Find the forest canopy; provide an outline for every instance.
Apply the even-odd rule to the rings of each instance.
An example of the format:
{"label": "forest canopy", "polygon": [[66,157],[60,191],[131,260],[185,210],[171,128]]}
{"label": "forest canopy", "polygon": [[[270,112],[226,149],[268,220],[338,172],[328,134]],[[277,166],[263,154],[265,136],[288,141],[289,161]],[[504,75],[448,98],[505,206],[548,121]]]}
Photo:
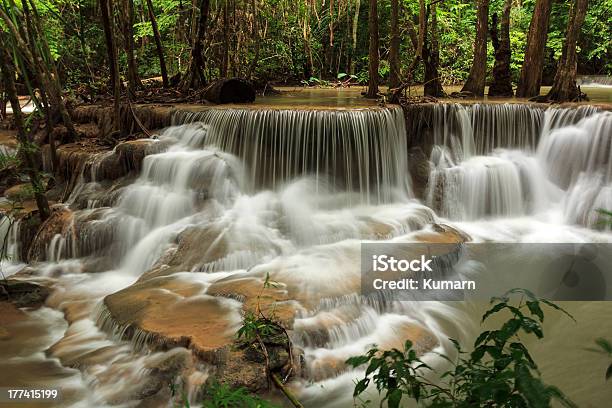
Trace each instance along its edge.
{"label": "forest canopy", "polygon": [[[356,82],[366,83],[368,78],[369,16],[368,0],[213,0],[209,2],[209,13],[203,47],[203,67],[206,78],[233,76],[279,83],[299,83],[303,81],[336,80],[353,75]],[[56,60],[61,79],[69,88],[84,83],[107,85],[108,71],[103,28],[100,19],[99,0],[33,0],[41,16],[52,55]],[[115,19],[120,20],[126,2],[132,5],[134,53],[138,73],[141,78],[158,77],[161,72],[149,7],[150,3],[163,46],[169,76],[186,70],[189,64],[191,44],[200,1],[178,0],[118,0],[114,6]],[[477,12],[474,1],[460,0],[436,1],[440,56],[439,76],[443,84],[458,84],[466,80],[472,61]],[[578,73],[583,74],[612,75],[612,0],[590,0],[578,42]],[[561,56],[571,1],[553,0],[545,51],[542,81],[546,85],[552,84],[558,60]],[[525,53],[528,31],[536,0],[512,0],[510,19],[511,71],[513,83],[518,80]],[[416,55],[409,33],[419,22],[419,0],[399,0],[400,68],[405,75]],[[392,0],[377,0],[380,63],[378,70],[381,80],[386,81],[390,75],[389,54],[391,36]],[[119,47],[119,67],[122,75],[127,75],[128,62],[123,47]],[[491,0],[489,6],[489,16],[502,13],[504,0]],[[494,62],[493,46],[488,40],[487,53],[487,73],[491,73]],[[423,81],[423,69],[418,65],[413,76],[415,81]],[[3,0],[6,6],[13,0]]]}

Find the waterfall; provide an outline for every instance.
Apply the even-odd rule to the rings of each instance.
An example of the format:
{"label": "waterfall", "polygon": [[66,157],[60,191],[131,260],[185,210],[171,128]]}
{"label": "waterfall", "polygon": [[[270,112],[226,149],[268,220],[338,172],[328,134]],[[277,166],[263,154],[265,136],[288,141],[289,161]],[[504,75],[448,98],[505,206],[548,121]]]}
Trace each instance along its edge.
{"label": "waterfall", "polygon": [[[48,306],[62,312],[57,337],[36,355],[80,367],[87,401],[77,401],[84,406],[135,405],[147,380],[163,358],[190,355],[197,345],[157,353],[147,351],[167,323],[179,339],[190,339],[182,320],[203,331],[211,315],[197,302],[223,300],[223,312],[213,318],[233,338],[245,305],[258,299],[265,278],[278,283],[278,313],[291,312],[295,318],[290,333],[293,343],[304,352],[303,378],[291,384],[306,406],[350,406],[354,380],[360,373],[344,365],[347,358],[363,353],[373,342],[384,348],[402,347],[407,338],[413,339],[418,353],[435,362],[431,351],[453,353],[450,337],[466,343],[474,330],[468,312],[452,302],[398,302],[386,292],[374,297],[361,295],[360,245],[374,241],[392,243],[433,242],[458,239],[447,231],[472,241],[545,242],[609,241],[609,227],[600,224],[597,208],[612,208],[611,114],[591,108],[566,109],[514,104],[432,104],[431,144],[424,143],[419,163],[408,163],[408,145],[403,113],[400,109],[310,110],[207,108],[199,112],[176,112],[173,125],[146,142],[143,162],[118,178],[104,179],[114,165],[119,165],[118,150],[78,158],[78,178],[66,203],[54,206],[52,228],[35,240],[42,250],[29,269],[54,283]],[[430,175],[422,202],[412,197],[409,169],[417,168]],[[12,227],[10,251],[17,253],[17,227]],[[194,390],[206,379],[197,371]],[[138,326],[145,320],[156,323],[154,329]]]}
{"label": "waterfall", "polygon": [[[543,137],[538,149],[538,154],[546,169],[550,178],[562,187],[566,189],[577,180],[579,175],[583,172],[590,174],[601,173],[605,183],[612,182],[612,112],[599,112],[582,118],[574,124],[555,128]],[[557,122],[569,123],[568,119],[558,119]]]}
{"label": "waterfall", "polygon": [[411,191],[407,169],[406,157],[407,151],[405,122],[401,108],[388,109],[338,110],[297,110],[207,109],[200,112],[177,112],[172,121],[177,124],[198,122],[208,126],[208,132],[200,144],[215,146],[221,150],[236,155],[244,164],[251,192],[260,188],[276,188],[298,177],[313,176],[316,181],[346,191],[358,191],[365,202],[388,202],[397,194],[410,195]]}
{"label": "waterfall", "polygon": [[[548,205],[562,200],[562,190],[567,190],[575,184],[582,173],[594,174],[601,173],[603,186],[610,182],[612,171],[612,114],[589,106],[574,108],[542,108],[529,105],[507,104],[469,105],[441,104],[434,107],[433,137],[435,142],[429,158],[433,166],[426,192],[426,201],[433,208],[454,219],[471,220],[484,216],[503,217],[531,214],[546,209]],[[575,221],[588,219],[576,214],[575,200],[568,196],[566,208],[569,212],[565,219]],[[596,196],[589,195],[589,209],[596,203],[606,203],[605,193]],[[574,193],[585,188],[583,182]]]}

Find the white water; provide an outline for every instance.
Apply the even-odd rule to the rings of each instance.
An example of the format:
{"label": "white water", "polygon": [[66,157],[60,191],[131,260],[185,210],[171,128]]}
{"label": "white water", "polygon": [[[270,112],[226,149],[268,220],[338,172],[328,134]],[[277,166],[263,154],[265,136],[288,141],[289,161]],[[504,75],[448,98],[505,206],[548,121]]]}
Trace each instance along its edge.
{"label": "white water", "polygon": [[[41,329],[54,333],[51,340],[32,349],[43,362],[80,368],[53,378],[57,385],[75,390],[67,402],[73,406],[133,406],[150,367],[184,349],[161,353],[147,353],[144,339],[135,339],[137,352],[121,338],[122,330],[111,322],[96,327],[102,298],[130,285],[174,250],[180,233],[194,228],[205,231],[210,240],[188,253],[193,262],[177,274],[183,282],[202,286],[194,296],[206,296],[206,287],[219,278],[269,276],[285,285],[298,303],[293,338],[305,351],[306,378],[296,383],[296,390],[307,406],[352,406],[351,391],[358,372],[345,370],[342,361],[367,349],[371,343],[400,347],[408,331],[421,327],[433,333],[438,351],[452,352],[449,337],[467,342],[478,328],[470,306],[434,302],[408,302],[364,301],[358,294],[360,280],[359,245],[366,240],[412,242],[434,222],[446,222],[468,233],[475,241],[534,242],[610,242],[610,234],[583,228],[599,226],[593,210],[610,203],[610,152],[601,149],[610,146],[612,115],[591,110],[547,110],[508,105],[462,107],[446,104],[437,108],[432,156],[433,169],[425,206],[412,197],[407,168],[407,150],[403,115],[399,110],[297,111],[210,110],[203,113],[176,115],[176,123],[190,122],[164,130],[144,162],[140,178],[120,192],[112,207],[98,208],[99,202],[89,202],[89,208],[73,212],[67,233],[54,237],[47,248],[46,262],[37,266],[37,276],[53,283],[54,292],[46,306],[74,315],[68,327],[62,318]],[[228,320],[237,329],[240,302],[228,301]],[[71,198],[72,203],[89,188],[84,179]],[[432,354],[425,358],[437,362]]]}

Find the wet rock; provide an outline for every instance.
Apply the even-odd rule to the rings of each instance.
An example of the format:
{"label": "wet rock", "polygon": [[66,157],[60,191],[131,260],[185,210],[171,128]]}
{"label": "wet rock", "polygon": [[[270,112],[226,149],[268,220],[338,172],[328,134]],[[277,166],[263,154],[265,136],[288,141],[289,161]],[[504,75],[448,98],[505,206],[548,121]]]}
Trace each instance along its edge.
{"label": "wet rock", "polygon": [[34,194],[30,183],[23,183],[12,186],[4,191],[4,196],[10,200],[17,201],[21,201],[33,199]]}
{"label": "wet rock", "polygon": [[267,391],[268,386],[267,374],[265,364],[248,360],[242,351],[231,351],[226,358],[225,363],[219,366],[218,371],[215,377],[220,383],[229,385],[234,388],[243,387],[254,393]]}
{"label": "wet rock", "polygon": [[199,270],[205,265],[223,258],[228,254],[228,245],[219,227],[211,225],[203,227],[197,226],[188,228],[179,234],[176,240],[177,244],[176,248],[166,253],[157,263],[153,269],[143,274],[139,280],[143,281],[149,279],[161,276],[167,276],[177,272]]}
{"label": "wet rock", "polygon": [[[148,130],[160,129],[171,125],[171,121],[172,115],[175,111],[174,107],[166,105],[132,105],[131,108],[128,106],[122,106],[120,114],[121,122],[121,129],[124,129],[129,134],[143,131],[133,117],[136,116],[142,125]],[[100,129],[99,137],[103,138],[107,137],[113,133],[112,123],[113,125],[113,106],[89,105],[76,107],[72,112],[72,116],[75,122],[80,124],[93,123]]]}
{"label": "wet rock", "polygon": [[203,98],[208,101],[218,104],[239,103],[250,103],[255,101],[256,95],[255,90],[249,81],[239,78],[222,78],[208,85],[203,92]]}
{"label": "wet rock", "polygon": [[32,240],[28,250],[26,259],[30,262],[37,261],[42,261],[46,259],[46,252],[49,244],[56,234],[65,235],[69,230],[72,224],[73,218],[73,211],[62,205],[52,206],[50,217],[38,228],[36,233]]}
{"label": "wet rock", "polygon": [[44,304],[45,301],[49,295],[49,291],[46,287],[25,281],[11,279],[0,281],[0,302],[9,302],[19,308],[26,307],[30,307],[37,308]]}
{"label": "wet rock", "polygon": [[264,288],[264,280],[256,277],[231,276],[214,282],[207,290],[207,294],[212,296],[225,297],[235,299],[240,299],[244,312],[255,312],[258,308],[265,314],[273,313],[275,320],[280,322],[285,328],[290,329],[293,323],[293,319],[296,312],[296,304],[289,299],[287,291],[280,287],[270,287]]}
{"label": "wet rock", "polygon": [[117,145],[115,149],[124,170],[127,172],[135,171],[140,172],[144,158],[147,154],[150,146],[154,141],[150,139],[137,139],[139,140],[128,141]]}
{"label": "wet rock", "polygon": [[108,296],[103,300],[108,312],[103,324],[109,331],[122,327],[127,338],[138,336],[153,349],[162,350],[180,346],[193,350],[203,361],[215,362],[233,342],[234,335],[241,320],[238,303],[231,300],[202,295],[204,287],[201,283],[184,280],[174,277],[160,277],[141,282]]}
{"label": "wet rock", "polygon": [[423,199],[425,195],[425,191],[428,183],[431,170],[431,164],[421,147],[414,147],[410,149],[408,157],[409,171],[412,178],[414,192],[417,198]]}
{"label": "wet rock", "polygon": [[432,224],[431,230],[417,233],[414,237],[420,242],[445,244],[450,243],[462,243],[471,241],[472,239],[468,234],[458,229],[445,224]]}

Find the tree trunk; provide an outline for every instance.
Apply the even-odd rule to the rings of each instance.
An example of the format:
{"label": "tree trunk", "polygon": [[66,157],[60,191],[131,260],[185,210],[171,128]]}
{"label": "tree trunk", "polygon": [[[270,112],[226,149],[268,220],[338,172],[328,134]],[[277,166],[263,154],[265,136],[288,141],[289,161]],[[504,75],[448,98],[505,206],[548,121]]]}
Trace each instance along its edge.
{"label": "tree trunk", "polygon": [[513,92],[511,80],[510,65],[511,59],[510,36],[509,32],[510,16],[512,0],[505,0],[502,14],[499,38],[497,27],[497,14],[493,15],[492,23],[490,29],[490,34],[495,52],[495,62],[493,70],[493,80],[489,88],[488,96],[513,97]]}
{"label": "tree trunk", "polygon": [[121,126],[120,113],[121,81],[120,83],[117,55],[117,50],[112,19],[112,0],[100,0],[101,15],[103,28],[105,35],[105,39],[109,64],[111,84],[113,89],[113,129],[116,131],[120,131]]}
{"label": "tree trunk", "polygon": [[351,36],[352,42],[351,52],[349,61],[350,65],[349,74],[353,75],[355,71],[355,67],[354,58],[356,54],[357,44],[357,33],[359,20],[360,6],[361,0],[355,0],[355,10],[353,15],[352,28]]}
{"label": "tree trunk", "polygon": [[191,51],[189,67],[183,79],[180,87],[182,91],[186,92],[190,89],[198,89],[206,84],[206,79],[203,70],[204,63],[203,58],[203,48],[210,7],[210,0],[201,0],[199,7],[199,17],[196,23],[194,20],[193,24],[197,24],[197,29]]}
{"label": "tree trunk", "polygon": [[[47,84],[47,88],[45,92],[51,101],[51,110],[54,114],[59,114],[68,132],[71,139],[77,139],[77,133],[73,125],[71,117],[64,103],[62,95],[62,89],[60,83],[59,75],[48,44],[41,20],[36,7],[34,1],[30,0],[30,5],[32,12],[34,18],[30,25],[36,33],[37,38],[37,42],[41,47],[41,53],[34,49],[32,64],[38,65],[38,69],[33,65],[32,69],[39,72],[38,76],[41,78],[43,83]],[[21,1],[25,13],[29,10],[26,1]],[[28,12],[27,19],[31,18]],[[42,60],[46,58],[47,64]]]}
{"label": "tree trunk", "polygon": [[393,89],[400,86],[400,61],[399,57],[400,47],[399,22],[399,0],[391,0],[391,41],[389,53],[390,74],[389,79],[389,88]]}
{"label": "tree trunk", "polygon": [[135,91],[142,86],[139,77],[136,63],[134,55],[133,22],[134,18],[134,11],[133,0],[122,0],[123,4],[123,11],[118,15],[122,16],[122,28],[124,43],[124,47],[126,55],[128,76],[128,89],[131,96],[135,96]]}
{"label": "tree trunk", "polygon": [[229,57],[229,33],[228,10],[228,3],[227,0],[223,6],[223,47],[222,51],[221,72],[221,77],[226,79],[228,75]]}
{"label": "tree trunk", "polygon": [[12,66],[9,55],[7,54],[8,44],[5,38],[4,33],[0,31],[0,69],[5,90],[11,105],[13,113],[13,119],[18,132],[17,136],[20,146],[19,153],[23,156],[25,163],[25,168],[31,183],[36,201],[41,222],[43,222],[49,217],[50,213],[49,205],[44,190],[39,171],[40,164],[37,157],[38,150],[29,140],[26,134],[26,129],[22,113],[15,86],[14,77],[15,67]]}
{"label": "tree trunk", "polygon": [[152,27],[158,55],[163,84],[164,87],[168,87],[169,83],[167,71],[165,62],[164,51],[159,30],[156,19],[152,2],[152,0],[147,0],[147,5],[148,9],[149,17]]}
{"label": "tree trunk", "polygon": [[[438,70],[439,64],[439,48],[437,22],[437,7],[435,3],[430,6],[431,22],[431,28],[429,31],[428,41],[426,40],[423,46],[423,58],[425,69],[424,77],[425,81],[424,86],[424,96],[441,97],[446,96],[442,86]],[[425,25],[425,29],[427,32],[427,22]]]}
{"label": "tree trunk", "polygon": [[252,32],[255,49],[254,57],[250,64],[248,73],[247,78],[251,79],[254,73],[259,61],[260,44],[259,33],[258,19],[257,4],[257,0],[253,0],[251,1],[253,16],[253,32]]}
{"label": "tree trunk", "polygon": [[544,52],[546,43],[552,4],[552,0],[537,0],[531,21],[527,41],[527,46],[518,84],[516,94],[517,97],[527,98],[539,95],[540,91],[542,73],[544,61]]}
{"label": "tree trunk", "polygon": [[369,32],[370,36],[369,49],[369,83],[366,97],[371,98],[376,98],[378,93],[378,80],[379,58],[379,40],[378,25],[377,4],[377,0],[370,0],[369,5]]}
{"label": "tree trunk", "polygon": [[486,75],[487,55],[487,35],[489,0],[478,0],[477,7],[477,17],[476,36],[474,46],[474,53],[473,62],[467,79],[462,89],[462,92],[469,92],[477,96],[483,96],[484,92]]}
{"label": "tree trunk", "polygon": [[547,100],[559,102],[579,100],[581,95],[576,83],[577,65],[577,61],[576,44],[584,21],[588,6],[588,0],[575,0],[570,13],[564,46],[555,77],[553,85],[547,96]]}

